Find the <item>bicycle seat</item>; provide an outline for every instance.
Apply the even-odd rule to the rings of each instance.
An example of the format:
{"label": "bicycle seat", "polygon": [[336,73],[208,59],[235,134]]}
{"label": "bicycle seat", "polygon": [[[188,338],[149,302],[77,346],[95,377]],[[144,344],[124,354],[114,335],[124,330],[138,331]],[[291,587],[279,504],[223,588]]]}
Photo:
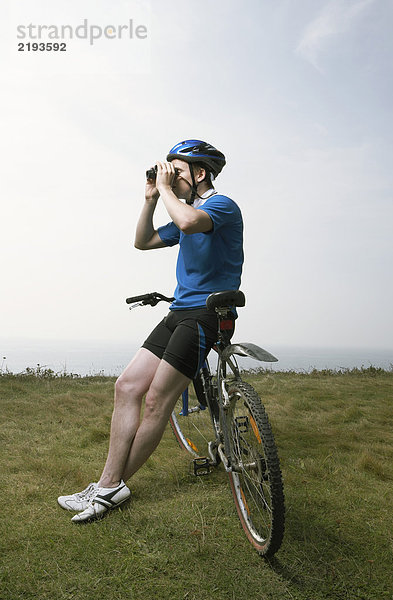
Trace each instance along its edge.
{"label": "bicycle seat", "polygon": [[226,291],[214,292],[207,297],[206,301],[206,305],[209,310],[220,308],[235,306],[238,307],[245,307],[245,296],[243,292],[239,290],[228,290]]}

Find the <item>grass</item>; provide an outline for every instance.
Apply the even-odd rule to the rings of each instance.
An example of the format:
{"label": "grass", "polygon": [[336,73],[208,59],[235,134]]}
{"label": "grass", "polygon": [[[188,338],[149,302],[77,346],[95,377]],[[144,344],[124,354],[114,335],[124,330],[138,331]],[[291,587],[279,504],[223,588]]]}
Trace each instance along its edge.
{"label": "grass", "polygon": [[240,527],[230,493],[225,472],[220,468],[204,479],[191,476],[189,457],[178,448],[169,427],[156,453],[131,481],[132,501],[99,522],[75,527],[70,521],[71,515],[57,506],[56,496],[81,489],[98,477],[106,455],[114,379],[102,377],[57,377],[44,371],[17,375],[3,373],[0,377],[1,422],[0,426],[1,454],[1,575],[0,598],[6,600],[28,599],[53,600],[127,599],[248,600],[380,600],[393,598],[392,556],[393,546],[392,486],[393,482],[393,433],[391,425],[393,373],[371,368],[350,372],[274,373],[270,372],[250,373],[247,378],[264,399],[278,443],[284,476],[287,510],[286,532],[282,548],[271,563],[260,558],[248,543]]}

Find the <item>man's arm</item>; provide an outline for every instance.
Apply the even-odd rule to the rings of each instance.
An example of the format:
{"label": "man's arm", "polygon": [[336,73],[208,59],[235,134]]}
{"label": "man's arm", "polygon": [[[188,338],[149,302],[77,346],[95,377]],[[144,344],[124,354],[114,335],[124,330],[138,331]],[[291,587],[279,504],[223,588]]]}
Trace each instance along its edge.
{"label": "man's arm", "polygon": [[175,224],[185,235],[196,233],[206,232],[210,231],[213,227],[212,221],[209,215],[203,209],[198,210],[182,202],[178,199],[170,188],[166,188],[161,190],[161,197],[168,212],[168,213]]}
{"label": "man's arm", "polygon": [[153,223],[153,216],[156,206],[157,200],[146,200],[141,212],[136,229],[134,245],[137,249],[146,250],[166,247],[166,244],[161,239],[158,233],[154,228]]}
{"label": "man's arm", "polygon": [[145,196],[145,202],[138,220],[136,229],[134,245],[137,249],[146,250],[165,247],[166,245],[161,239],[158,233],[154,228],[153,223],[153,217],[156,207],[158,199],[160,195],[157,189],[154,181],[149,179],[146,183]]}
{"label": "man's arm", "polygon": [[170,217],[177,227],[185,234],[190,234],[210,231],[213,227],[212,221],[209,215],[203,210],[198,210],[191,206],[180,201],[172,190],[172,184],[175,171],[172,163],[163,163],[157,162],[158,170],[156,184],[164,204]]}

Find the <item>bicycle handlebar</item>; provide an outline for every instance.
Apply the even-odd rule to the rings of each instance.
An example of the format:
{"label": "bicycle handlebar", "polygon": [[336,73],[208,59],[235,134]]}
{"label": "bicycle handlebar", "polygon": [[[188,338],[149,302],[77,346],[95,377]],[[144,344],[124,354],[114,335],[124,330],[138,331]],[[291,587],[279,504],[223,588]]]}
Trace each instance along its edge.
{"label": "bicycle handlebar", "polygon": [[154,306],[161,301],[165,301],[169,303],[175,299],[172,297],[167,297],[157,292],[149,293],[140,295],[127,298],[126,301],[127,304],[138,303],[141,305],[149,305]]}

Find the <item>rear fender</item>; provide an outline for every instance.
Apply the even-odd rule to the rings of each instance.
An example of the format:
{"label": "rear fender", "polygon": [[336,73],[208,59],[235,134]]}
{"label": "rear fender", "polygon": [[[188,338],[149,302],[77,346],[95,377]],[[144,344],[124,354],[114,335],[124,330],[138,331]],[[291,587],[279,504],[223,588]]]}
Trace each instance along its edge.
{"label": "rear fender", "polygon": [[226,360],[232,355],[236,354],[242,356],[247,356],[259,361],[268,362],[276,362],[279,360],[267,351],[256,345],[251,343],[237,343],[229,345],[225,348],[222,354],[223,359]]}

